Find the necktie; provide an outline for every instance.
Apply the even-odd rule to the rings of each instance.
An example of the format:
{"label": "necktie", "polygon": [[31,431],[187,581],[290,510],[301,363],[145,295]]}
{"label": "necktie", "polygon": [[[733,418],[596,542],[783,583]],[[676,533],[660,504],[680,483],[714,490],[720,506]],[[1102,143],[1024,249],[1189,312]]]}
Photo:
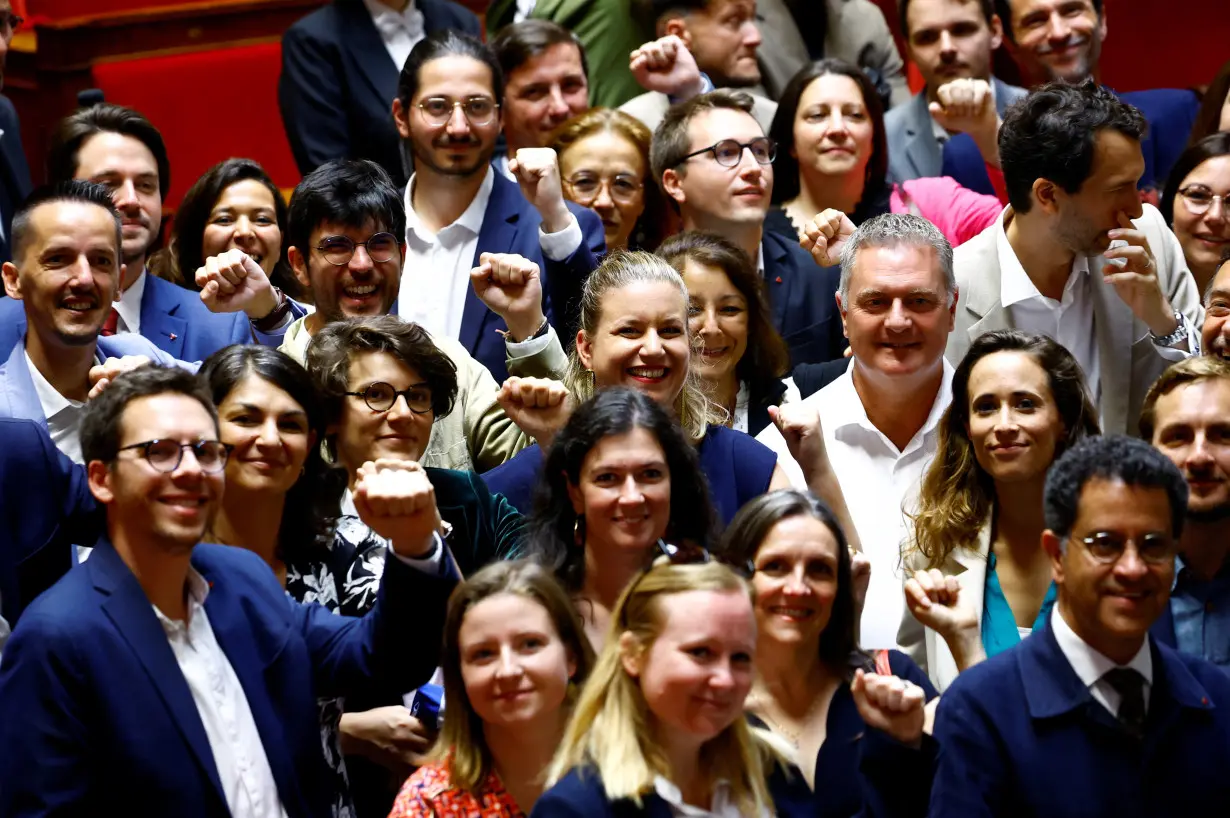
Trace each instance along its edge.
{"label": "necktie", "polygon": [[1128,668],[1115,668],[1103,675],[1103,679],[1120,694],[1121,699],[1119,707],[1118,719],[1132,734],[1138,736],[1142,735],[1145,719],[1144,678],[1138,671]]}
{"label": "necktie", "polygon": [[111,336],[116,334],[118,326],[119,314],[113,306],[101,330],[101,336]]}

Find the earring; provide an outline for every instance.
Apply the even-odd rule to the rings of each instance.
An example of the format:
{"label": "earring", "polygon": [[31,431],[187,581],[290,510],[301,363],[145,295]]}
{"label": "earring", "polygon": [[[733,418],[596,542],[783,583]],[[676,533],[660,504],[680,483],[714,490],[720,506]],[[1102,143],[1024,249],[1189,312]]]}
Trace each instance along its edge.
{"label": "earring", "polygon": [[574,545],[580,549],[584,546],[586,535],[586,528],[584,514],[577,516],[574,522],[573,535]]}
{"label": "earring", "polygon": [[596,373],[592,370],[586,370],[588,375],[590,396],[591,397],[595,394],[597,389],[596,384]]}

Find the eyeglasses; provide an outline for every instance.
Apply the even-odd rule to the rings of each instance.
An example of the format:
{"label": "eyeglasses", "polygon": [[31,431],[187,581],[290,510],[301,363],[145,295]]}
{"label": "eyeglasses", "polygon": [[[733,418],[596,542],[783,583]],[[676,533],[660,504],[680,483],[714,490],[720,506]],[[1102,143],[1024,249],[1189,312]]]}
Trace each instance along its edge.
{"label": "eyeglasses", "polygon": [[656,544],[660,556],[665,557],[673,564],[679,565],[698,564],[706,564],[712,562],[718,562],[729,567],[749,580],[756,571],[755,566],[752,560],[741,561],[733,560],[723,554],[715,554],[700,546],[689,544],[679,545],[667,542],[663,539],[659,539]]}
{"label": "eyeglasses", "polygon": [[1102,531],[1082,538],[1076,538],[1086,549],[1095,560],[1104,564],[1115,564],[1122,558],[1127,549],[1128,543],[1132,542],[1139,557],[1145,562],[1155,565],[1162,565],[1173,561],[1177,550],[1175,542],[1172,538],[1162,534],[1148,534],[1138,540],[1113,532]]}
{"label": "eyeglasses", "polygon": [[364,246],[373,263],[382,263],[390,261],[401,249],[396,236],[387,232],[373,234],[366,242],[355,242],[347,236],[325,236],[316,248],[328,262],[336,266],[344,266],[350,262],[358,246]]}
{"label": "eyeglasses", "polygon": [[737,167],[740,163],[745,149],[750,150],[752,156],[756,162],[762,165],[770,164],[776,159],[777,145],[774,140],[768,137],[759,137],[744,144],[732,139],[721,140],[713,145],[693,152],[682,158],[677,164],[681,164],[694,157],[706,153],[712,153],[714,160],[721,166],[729,168]]}
{"label": "eyeglasses", "polygon": [[612,178],[601,177],[593,173],[581,172],[565,180],[573,194],[573,198],[578,204],[589,206],[598,196],[604,186],[608,189],[609,195],[614,202],[624,205],[635,204],[643,188],[643,184],[633,176],[621,173]]}
{"label": "eyeglasses", "polygon": [[397,390],[391,385],[385,382],[374,382],[361,391],[343,393],[350,396],[362,397],[369,408],[375,412],[386,412],[392,409],[399,396],[403,396],[410,410],[416,414],[425,414],[432,410],[432,394],[430,389],[421,384],[414,385],[404,390]]}
{"label": "eyeglasses", "polygon": [[119,452],[130,450],[141,450],[141,456],[157,471],[164,473],[173,473],[180,467],[185,449],[191,449],[198,465],[203,472],[215,473],[222,472],[234,447],[216,440],[208,440],[184,443],[168,439],[156,439],[122,447],[117,450],[117,460]]}
{"label": "eyeglasses", "polygon": [[430,124],[436,126],[446,125],[452,117],[455,110],[460,107],[465,117],[471,125],[482,126],[490,124],[500,106],[488,97],[471,97],[463,101],[454,101],[444,97],[430,97],[416,104],[426,121]]}
{"label": "eyeglasses", "polygon": [[0,15],[0,34],[7,40],[11,40],[15,32],[25,21],[23,17],[9,12],[10,13]]}
{"label": "eyeglasses", "polygon": [[1230,195],[1215,195],[1205,188],[1201,187],[1187,187],[1178,191],[1179,195],[1183,197],[1188,211],[1194,215],[1203,215],[1209,210],[1214,202],[1221,202],[1224,214],[1230,206]]}

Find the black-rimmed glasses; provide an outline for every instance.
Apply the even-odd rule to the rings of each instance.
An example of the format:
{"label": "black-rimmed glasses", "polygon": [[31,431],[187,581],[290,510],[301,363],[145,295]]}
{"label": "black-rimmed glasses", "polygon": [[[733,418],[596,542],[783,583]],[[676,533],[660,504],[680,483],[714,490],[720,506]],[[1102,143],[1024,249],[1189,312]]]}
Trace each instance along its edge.
{"label": "black-rimmed glasses", "polygon": [[777,145],[774,140],[768,137],[759,137],[745,143],[741,143],[733,139],[722,140],[710,146],[693,152],[682,158],[678,164],[705,153],[712,153],[714,160],[721,166],[729,168],[737,167],[741,161],[744,149],[749,150],[756,162],[762,165],[770,164],[776,159]]}
{"label": "black-rimmed glasses", "polygon": [[344,266],[350,262],[358,246],[363,246],[374,263],[382,263],[390,261],[401,250],[397,237],[387,232],[373,234],[366,242],[356,242],[346,236],[325,236],[316,248],[328,262],[336,266]]}
{"label": "black-rimmed glasses", "polygon": [[117,450],[117,460],[119,452],[130,450],[141,450],[141,455],[155,470],[164,473],[173,473],[180,467],[185,449],[191,449],[194,457],[201,470],[208,473],[217,473],[224,470],[230,454],[234,447],[216,440],[209,440],[184,443],[168,439],[156,439],[122,447]]}
{"label": "black-rimmed glasses", "polygon": [[444,97],[430,97],[416,104],[426,121],[433,126],[442,126],[448,123],[456,109],[460,108],[470,124],[474,126],[482,126],[490,124],[498,111],[499,105],[489,98],[478,96],[459,101],[455,101]]}
{"label": "black-rimmed glasses", "polygon": [[1133,544],[1140,559],[1145,562],[1156,565],[1161,565],[1174,561],[1177,551],[1177,546],[1173,538],[1163,534],[1151,533],[1139,538],[1130,538],[1116,532],[1102,531],[1083,537],[1072,537],[1068,539],[1080,542],[1095,560],[1104,564],[1117,563],[1123,556],[1127,549],[1129,542]]}
{"label": "black-rimmed glasses", "polygon": [[432,410],[432,394],[430,389],[420,383],[403,390],[397,390],[391,385],[385,382],[374,382],[361,391],[351,391],[344,394],[363,398],[368,407],[375,412],[386,412],[392,409],[400,395],[404,397],[409,408],[414,414],[425,414]]}

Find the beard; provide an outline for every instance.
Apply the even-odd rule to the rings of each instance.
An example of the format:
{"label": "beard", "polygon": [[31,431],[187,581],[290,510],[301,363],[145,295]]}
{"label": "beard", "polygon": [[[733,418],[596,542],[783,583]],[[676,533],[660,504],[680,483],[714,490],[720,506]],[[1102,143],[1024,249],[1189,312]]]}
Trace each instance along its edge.
{"label": "beard", "polygon": [[1189,507],[1186,516],[1188,522],[1199,524],[1204,524],[1219,523],[1230,519],[1230,501],[1213,507],[1194,511]]}
{"label": "beard", "polygon": [[462,164],[447,164],[436,161],[435,156],[436,149],[441,149],[451,145],[470,145],[482,147],[481,141],[476,139],[457,141],[442,137],[423,147],[413,140],[408,143],[416,167],[424,167],[439,175],[460,178],[468,178],[485,171],[494,154],[494,145],[479,150],[473,162]]}

